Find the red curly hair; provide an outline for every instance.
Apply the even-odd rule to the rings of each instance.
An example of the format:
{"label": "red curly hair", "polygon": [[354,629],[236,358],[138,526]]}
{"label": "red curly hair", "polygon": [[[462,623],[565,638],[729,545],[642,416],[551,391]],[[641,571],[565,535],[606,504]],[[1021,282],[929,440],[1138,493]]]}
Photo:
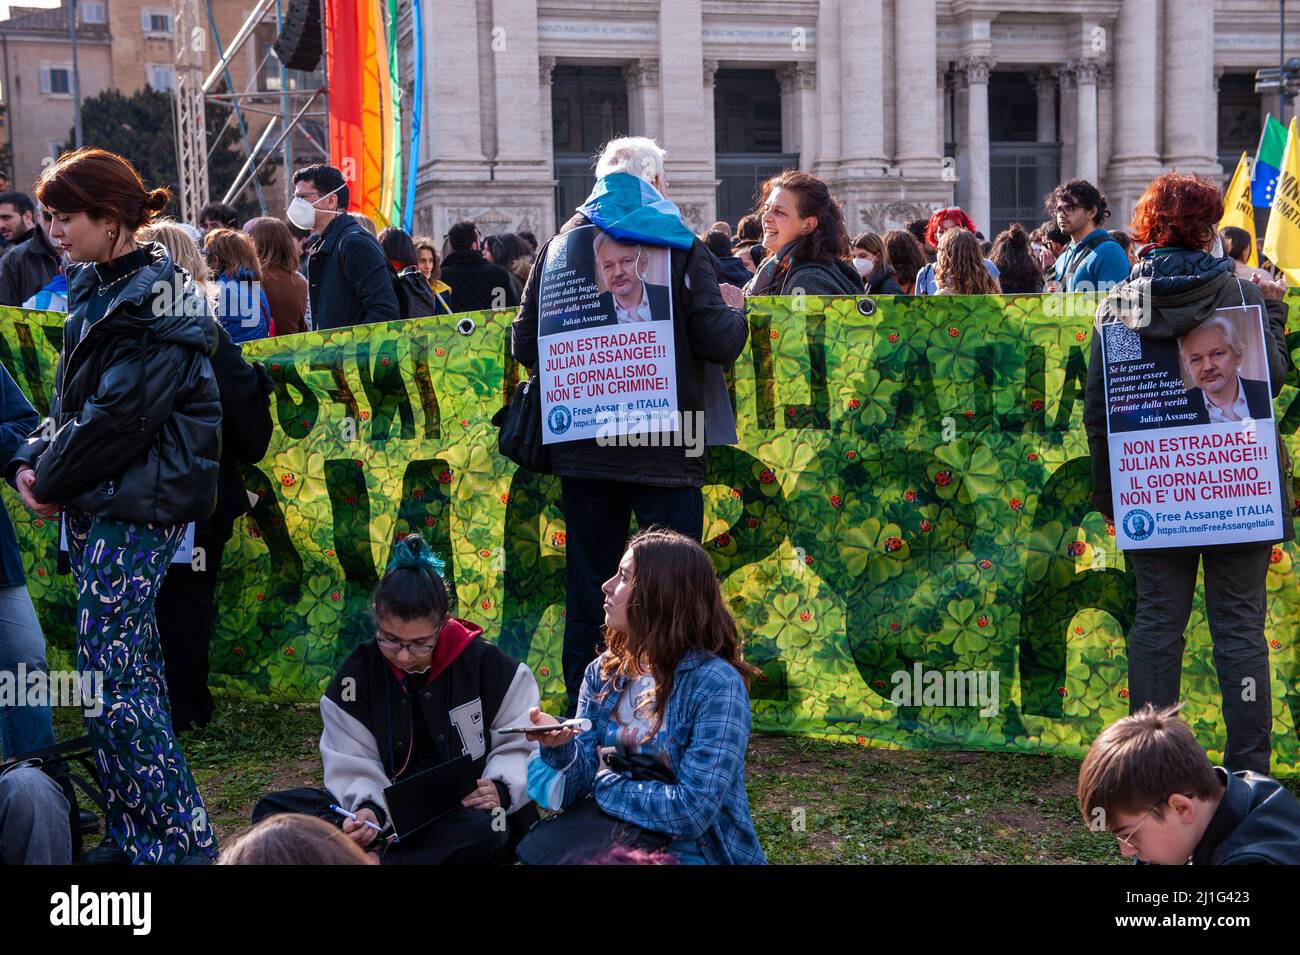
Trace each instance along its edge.
{"label": "red curly hair", "polygon": [[937,247],[938,241],[937,232],[942,222],[949,219],[956,221],[959,226],[972,233],[978,232],[975,222],[960,207],[950,207],[937,210],[931,214],[926,227],[925,234],[926,242],[933,247]]}
{"label": "red curly hair", "polygon": [[1221,220],[1224,210],[1222,190],[1210,180],[1194,174],[1172,172],[1154,179],[1138,201],[1129,233],[1140,243],[1199,249],[1203,249],[1212,239],[1214,226]]}

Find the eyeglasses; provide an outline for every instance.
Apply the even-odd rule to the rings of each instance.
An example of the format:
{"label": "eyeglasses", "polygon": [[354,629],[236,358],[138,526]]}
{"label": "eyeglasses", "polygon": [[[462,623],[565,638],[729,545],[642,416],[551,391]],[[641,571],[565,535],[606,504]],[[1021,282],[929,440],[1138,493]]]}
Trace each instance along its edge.
{"label": "eyeglasses", "polygon": [[[380,648],[396,653],[405,650],[416,656],[425,656],[430,654],[434,651],[437,641],[437,636],[427,640],[411,642],[387,639],[376,634],[376,642]],[[438,628],[439,633],[443,624],[439,623]]]}
{"label": "eyeglasses", "polygon": [[[1168,802],[1172,795],[1179,793],[1170,793],[1170,794],[1153,804],[1147,811],[1143,818],[1126,836],[1122,836],[1112,830],[1112,834],[1120,843],[1137,852],[1137,847],[1133,844],[1132,839],[1149,818],[1156,808]],[[1187,798],[1195,798],[1192,796],[1187,796]]]}
{"label": "eyeglasses", "polygon": [[1070,203],[1058,203],[1056,208],[1058,212],[1070,213],[1081,208],[1078,204]]}

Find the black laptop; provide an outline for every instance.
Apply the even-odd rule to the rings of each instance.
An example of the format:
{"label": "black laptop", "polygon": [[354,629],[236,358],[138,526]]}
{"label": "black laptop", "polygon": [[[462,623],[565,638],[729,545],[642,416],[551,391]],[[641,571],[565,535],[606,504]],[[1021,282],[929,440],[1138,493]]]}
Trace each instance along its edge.
{"label": "black laptop", "polygon": [[398,842],[430,825],[460,807],[462,800],[477,787],[478,779],[472,758],[466,754],[418,773],[385,789],[384,797]]}

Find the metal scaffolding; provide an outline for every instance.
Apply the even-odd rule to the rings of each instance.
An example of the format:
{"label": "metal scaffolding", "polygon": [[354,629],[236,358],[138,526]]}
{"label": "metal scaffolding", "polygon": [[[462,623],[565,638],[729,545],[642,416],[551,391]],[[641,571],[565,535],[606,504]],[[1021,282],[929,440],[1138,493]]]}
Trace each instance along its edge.
{"label": "metal scaffolding", "polygon": [[[186,221],[197,224],[200,210],[209,200],[208,160],[230,127],[237,132],[246,160],[232,183],[227,185],[222,201],[230,203],[251,184],[263,214],[268,210],[258,173],[279,152],[287,173],[294,166],[294,131],[301,133],[307,150],[319,152],[322,159],[329,157],[323,134],[314,136],[306,124],[328,116],[324,110],[311,111],[312,106],[322,106],[327,87],[288,89],[288,70],[279,65],[279,90],[237,90],[229,66],[274,7],[277,33],[284,27],[281,0],[259,0],[228,43],[224,45],[209,0],[173,0],[175,17],[176,71],[175,109],[176,119],[176,143],[182,215]],[[218,103],[233,110],[232,120],[210,147],[206,140],[206,103]],[[271,116],[256,143],[250,143],[245,114]],[[217,62],[204,77],[204,60],[207,49],[217,52]],[[255,69],[253,85],[273,53],[269,50]],[[286,173],[286,205],[291,187]],[[279,136],[271,142],[278,126]]]}

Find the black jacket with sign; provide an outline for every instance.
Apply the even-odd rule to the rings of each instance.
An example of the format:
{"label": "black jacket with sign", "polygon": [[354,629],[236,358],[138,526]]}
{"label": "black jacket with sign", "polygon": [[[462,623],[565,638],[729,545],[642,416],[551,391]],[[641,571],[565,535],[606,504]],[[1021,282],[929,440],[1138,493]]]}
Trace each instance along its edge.
{"label": "black jacket with sign", "polygon": [[1226,785],[1224,795],[1190,861],[1197,865],[1232,865],[1255,864],[1300,865],[1300,802],[1275,779],[1249,771],[1230,773],[1220,767],[1215,770]]}
{"label": "black jacket with sign", "polygon": [[376,239],[348,213],[338,214],[321,235],[308,260],[309,298],[312,329],[323,330],[394,321],[401,318],[389,263]]}
{"label": "black jacket with sign", "polygon": [[[722,443],[714,435],[734,432],[730,403],[725,399],[712,407],[709,398],[706,364],[729,365],[740,355],[750,333],[742,311],[730,307],[723,301],[714,270],[714,258],[698,239],[689,250],[670,250],[676,378],[680,414],[707,412],[708,445]],[[594,438],[549,445],[552,472],[562,477],[608,480],[668,487],[702,487],[705,481],[708,457],[684,446],[603,447]],[[532,369],[538,362],[538,286],[552,238],[539,252],[512,327],[511,351],[517,361]],[[563,225],[560,234],[592,223],[580,213]]]}
{"label": "black jacket with sign", "polygon": [[[1233,260],[1198,251],[1178,249],[1144,257],[1129,278],[1115,286],[1098,307],[1092,338],[1083,414],[1090,452],[1095,506],[1108,516],[1114,516],[1104,379],[1104,361],[1099,327],[1103,324],[1123,321],[1144,338],[1178,339],[1214,316],[1218,309],[1262,305],[1270,391],[1273,398],[1280,394],[1290,364],[1286,338],[1286,306],[1282,301],[1266,300],[1257,285],[1236,279]],[[1277,456],[1285,540],[1293,539],[1291,464],[1280,442]],[[1126,307],[1127,302],[1141,302],[1141,309]],[[1146,554],[1179,548],[1153,548]]]}
{"label": "black jacket with sign", "polygon": [[66,505],[112,521],[174,525],[206,518],[214,508],[221,447],[221,400],[211,361],[219,342],[219,327],[197,287],[159,243],[145,244],[139,269],[124,276],[122,285],[109,297],[100,293],[112,265],[80,264],[69,269],[69,308],[48,425],[36,428],[5,470],[11,484],[20,467],[35,467],[34,495],[41,501]]}

